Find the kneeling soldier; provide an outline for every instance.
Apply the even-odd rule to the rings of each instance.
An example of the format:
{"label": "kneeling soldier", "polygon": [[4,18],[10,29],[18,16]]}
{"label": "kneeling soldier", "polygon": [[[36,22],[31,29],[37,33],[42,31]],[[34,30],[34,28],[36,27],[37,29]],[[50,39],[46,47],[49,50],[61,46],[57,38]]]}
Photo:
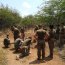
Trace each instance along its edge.
{"label": "kneeling soldier", "polygon": [[4,40],[4,45],[7,49],[10,44],[9,36],[8,34]]}
{"label": "kneeling soldier", "polygon": [[31,38],[30,37],[28,38],[22,42],[22,46],[20,47],[22,55],[23,56],[29,55],[30,51],[30,50]]}
{"label": "kneeling soldier", "polygon": [[17,52],[20,48],[20,47],[22,44],[21,39],[19,38],[17,38],[14,43],[15,51]]}

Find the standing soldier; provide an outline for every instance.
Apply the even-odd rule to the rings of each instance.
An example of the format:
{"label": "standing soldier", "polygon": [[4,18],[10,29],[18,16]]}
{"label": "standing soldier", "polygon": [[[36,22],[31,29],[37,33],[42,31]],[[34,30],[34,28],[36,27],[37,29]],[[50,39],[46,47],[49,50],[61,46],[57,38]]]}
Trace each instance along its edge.
{"label": "standing soldier", "polygon": [[21,32],[20,30],[21,34],[21,38],[24,42],[25,35],[25,31],[24,28],[21,28]]}
{"label": "standing soldier", "polygon": [[15,28],[14,31],[14,40],[15,40],[21,36],[19,36],[19,32],[18,28]]}
{"label": "standing soldier", "polygon": [[16,26],[12,26],[11,29],[12,32],[14,36],[14,41],[21,36],[19,36],[19,31],[17,27]]}
{"label": "standing soldier", "polygon": [[[39,25],[39,30],[37,30],[36,34],[37,46],[37,53],[38,59],[36,60],[40,60],[41,58],[41,54],[42,56],[43,61],[45,57],[45,39],[44,41],[45,33],[46,33],[45,30],[43,30],[41,25]],[[41,53],[42,51],[42,55]]]}
{"label": "standing soldier", "polygon": [[14,37],[14,41],[21,36],[19,36],[19,31],[17,27],[13,26],[12,29],[12,30]]}
{"label": "standing soldier", "polygon": [[54,43],[54,34],[53,27],[55,26],[51,25],[48,27],[50,28],[49,33],[48,46],[49,44],[50,55],[48,57],[52,59],[53,59],[53,55]]}
{"label": "standing soldier", "polygon": [[57,25],[56,32],[56,38],[58,41],[59,37],[60,29],[60,25]]}
{"label": "standing soldier", "polygon": [[56,30],[55,37],[56,41],[56,45],[60,44],[59,43],[60,33],[60,25],[58,23]]}
{"label": "standing soldier", "polygon": [[62,48],[65,42],[65,34],[64,23],[61,23],[60,32],[60,41],[59,48]]}

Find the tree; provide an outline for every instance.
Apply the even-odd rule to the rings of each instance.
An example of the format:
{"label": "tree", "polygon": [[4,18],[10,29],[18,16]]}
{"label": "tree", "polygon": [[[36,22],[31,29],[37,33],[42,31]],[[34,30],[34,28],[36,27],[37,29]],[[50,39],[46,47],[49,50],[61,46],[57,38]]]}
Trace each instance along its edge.
{"label": "tree", "polygon": [[19,15],[20,14],[15,11],[16,10],[11,10],[11,9],[7,7],[1,6],[0,9],[0,29],[4,28],[8,28],[13,25],[17,25],[22,21],[22,17]]}
{"label": "tree", "polygon": [[46,4],[45,2],[45,6],[41,8],[40,13],[38,14],[43,15],[44,19],[45,22],[49,24],[51,23],[52,24],[57,24],[65,21],[65,17],[64,19],[65,15],[65,3],[64,5],[65,1],[65,0],[49,0],[49,2],[48,0]]}

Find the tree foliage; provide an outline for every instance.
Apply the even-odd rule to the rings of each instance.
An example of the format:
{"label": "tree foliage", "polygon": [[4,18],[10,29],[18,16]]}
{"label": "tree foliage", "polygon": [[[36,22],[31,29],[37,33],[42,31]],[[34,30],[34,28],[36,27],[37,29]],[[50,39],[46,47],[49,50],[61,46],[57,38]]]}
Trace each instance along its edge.
{"label": "tree foliage", "polygon": [[45,6],[41,8],[41,9],[39,14],[43,16],[45,18],[43,18],[46,23],[49,24],[57,24],[65,21],[65,17],[64,19],[65,15],[65,3],[64,5],[65,1],[65,0],[49,0],[49,2],[48,0],[46,4],[45,2]]}
{"label": "tree foliage", "polygon": [[20,17],[20,15],[14,10],[12,10],[7,7],[1,6],[0,9],[0,29],[4,28],[8,28],[13,25],[18,24],[20,21],[21,23],[22,17]]}
{"label": "tree foliage", "polygon": [[7,5],[6,7],[2,6],[0,8],[0,28],[4,28],[9,27],[12,25],[26,26],[30,27],[29,28],[36,25],[41,24],[45,25],[45,24],[49,25],[50,24],[57,24],[63,22],[65,23],[65,0],[49,0],[45,2],[45,6],[43,5],[40,10],[39,12],[38,10],[38,13],[34,15],[29,15],[23,18],[21,17],[19,13],[15,10],[13,10],[9,8],[8,7]]}

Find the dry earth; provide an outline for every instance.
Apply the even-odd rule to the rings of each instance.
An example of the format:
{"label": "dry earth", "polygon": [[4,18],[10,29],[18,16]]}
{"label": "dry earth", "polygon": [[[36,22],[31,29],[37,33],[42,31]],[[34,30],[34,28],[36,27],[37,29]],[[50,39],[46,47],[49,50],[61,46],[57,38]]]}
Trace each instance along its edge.
{"label": "dry earth", "polygon": [[[4,51],[5,49],[6,54],[7,62],[8,60],[8,65],[44,65],[42,64],[47,65],[65,65],[65,64],[59,56],[57,51],[57,53],[54,53],[54,57],[53,60],[48,60],[47,58],[45,62],[41,61],[43,60],[39,61],[35,60],[37,59],[37,55],[36,52],[37,52],[35,48],[31,48],[31,54],[29,56],[22,58],[18,60],[16,60],[16,56],[17,56],[21,53],[14,53],[14,48],[13,50],[14,47],[12,43],[13,43],[13,37],[12,33],[8,33],[10,34],[11,43],[10,48],[6,49],[1,47],[3,47],[3,39],[5,35],[2,35],[0,38],[0,42],[1,42],[0,46]],[[31,35],[32,37],[33,35],[33,31],[29,30],[30,31],[26,32],[26,37]],[[45,48],[46,52],[46,58],[48,56],[49,52],[47,42],[46,44],[46,50]]]}

